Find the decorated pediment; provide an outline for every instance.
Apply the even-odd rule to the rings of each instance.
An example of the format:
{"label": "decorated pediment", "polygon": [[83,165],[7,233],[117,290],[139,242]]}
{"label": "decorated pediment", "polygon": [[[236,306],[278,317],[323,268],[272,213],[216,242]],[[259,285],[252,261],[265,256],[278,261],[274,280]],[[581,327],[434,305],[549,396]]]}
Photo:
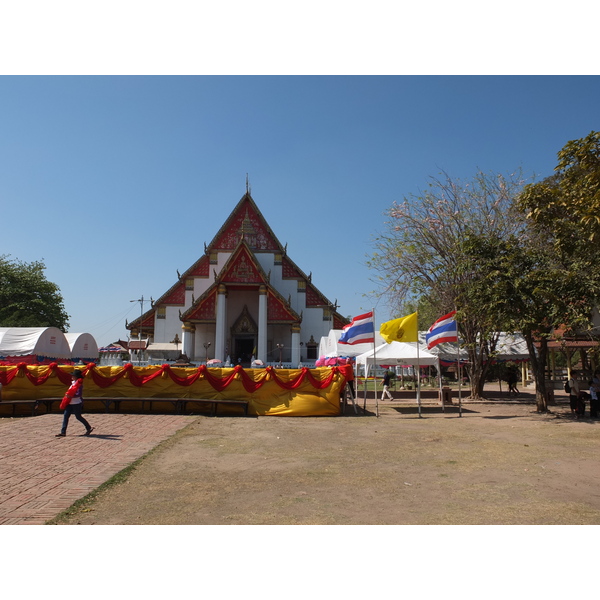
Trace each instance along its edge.
{"label": "decorated pediment", "polygon": [[311,283],[307,283],[306,288],[306,304],[307,308],[328,306],[331,304]]}
{"label": "decorated pediment", "polygon": [[282,257],[282,277],[285,279],[304,279],[303,275],[293,262],[287,257]]}
{"label": "decorated pediment", "polygon": [[236,320],[231,329],[232,335],[241,335],[250,334],[254,335],[258,333],[258,327],[255,321],[251,315],[246,305],[245,305],[242,311],[239,316]]}
{"label": "decorated pediment", "polygon": [[183,306],[185,303],[185,281],[181,281],[176,284],[164,295],[156,301],[155,305],[179,305]]}
{"label": "decorated pediment", "polygon": [[155,321],[155,308],[152,308],[136,319],[130,322],[126,322],[126,328],[130,330],[138,330],[140,327],[140,323],[143,330],[146,334],[150,333],[154,331]]}
{"label": "decorated pediment", "polygon": [[197,277],[208,278],[210,273],[210,263],[209,256],[204,255],[189,269],[184,273],[184,277]]}
{"label": "decorated pediment", "polygon": [[269,323],[286,323],[301,322],[301,317],[294,311],[286,300],[272,288],[269,287],[267,297],[267,319]]}
{"label": "decorated pediment", "polygon": [[337,313],[334,313],[333,318],[333,328],[338,330],[342,329],[351,322],[348,319],[343,317]]}
{"label": "decorated pediment", "polygon": [[246,192],[223,226],[209,245],[210,251],[230,251],[236,248],[242,239],[253,251],[274,252],[282,250],[281,245],[266,222],[250,195]]}
{"label": "decorated pediment", "polygon": [[267,283],[268,278],[256,260],[247,245],[242,241],[239,247],[231,256],[217,278],[219,282],[229,285],[233,284],[250,285],[259,285]]}
{"label": "decorated pediment", "polygon": [[180,315],[181,321],[206,322],[215,322],[216,318],[217,292],[217,285],[213,286],[204,294],[184,313]]}

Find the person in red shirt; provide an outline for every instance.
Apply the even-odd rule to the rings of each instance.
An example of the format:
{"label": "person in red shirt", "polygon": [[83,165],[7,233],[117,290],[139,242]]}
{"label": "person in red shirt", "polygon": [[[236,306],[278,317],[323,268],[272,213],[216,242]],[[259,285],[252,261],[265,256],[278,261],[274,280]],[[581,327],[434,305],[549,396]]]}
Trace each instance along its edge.
{"label": "person in red shirt", "polygon": [[65,437],[69,419],[72,413],[85,427],[87,432],[83,435],[90,435],[94,428],[90,426],[89,422],[82,416],[83,402],[83,375],[80,369],[74,369],[72,376],[72,381],[71,385],[68,389],[63,400],[68,399],[70,400],[64,411],[63,422],[61,432],[54,437]]}

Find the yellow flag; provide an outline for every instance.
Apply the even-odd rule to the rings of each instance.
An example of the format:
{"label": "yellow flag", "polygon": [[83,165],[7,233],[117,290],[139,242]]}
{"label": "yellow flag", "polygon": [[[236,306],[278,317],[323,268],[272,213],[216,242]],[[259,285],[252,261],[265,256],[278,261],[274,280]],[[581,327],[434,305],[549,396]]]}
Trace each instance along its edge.
{"label": "yellow flag", "polygon": [[381,324],[380,331],[381,336],[387,343],[391,343],[392,341],[407,342],[418,342],[418,325],[417,312],[407,316],[386,322]]}

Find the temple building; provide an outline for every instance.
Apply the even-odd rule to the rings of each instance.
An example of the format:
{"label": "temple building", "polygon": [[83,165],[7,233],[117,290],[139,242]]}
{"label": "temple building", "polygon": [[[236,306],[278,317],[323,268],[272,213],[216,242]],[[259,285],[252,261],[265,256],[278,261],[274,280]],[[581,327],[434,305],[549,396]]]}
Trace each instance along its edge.
{"label": "temple building", "polygon": [[203,362],[213,359],[249,367],[252,357],[265,363],[289,363],[295,368],[304,361],[310,363],[316,360],[319,340],[333,329],[340,329],[349,322],[337,312],[337,301],[332,303],[312,284],[312,274],[307,275],[287,256],[287,246],[282,245],[272,231],[251,196],[248,187],[246,192],[209,245],[204,247],[204,254],[182,274],[178,273],[178,279],[173,286],[151,304],[151,309],[125,326],[131,331],[131,338],[143,345],[147,338],[149,351],[153,346],[176,344],[190,361]]}

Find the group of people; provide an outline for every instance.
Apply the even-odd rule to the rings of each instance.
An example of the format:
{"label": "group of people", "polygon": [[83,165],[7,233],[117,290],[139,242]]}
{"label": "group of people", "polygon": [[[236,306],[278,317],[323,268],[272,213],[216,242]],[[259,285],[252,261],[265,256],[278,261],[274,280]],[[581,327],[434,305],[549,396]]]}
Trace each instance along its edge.
{"label": "group of people", "polygon": [[572,416],[577,419],[585,417],[585,406],[586,400],[589,400],[590,405],[589,418],[598,418],[598,414],[600,406],[600,375],[597,370],[589,381],[589,391],[587,392],[582,389],[582,383],[579,379],[580,372],[576,371],[572,371],[571,376],[567,381],[565,385],[565,389],[569,394],[569,402]]}

